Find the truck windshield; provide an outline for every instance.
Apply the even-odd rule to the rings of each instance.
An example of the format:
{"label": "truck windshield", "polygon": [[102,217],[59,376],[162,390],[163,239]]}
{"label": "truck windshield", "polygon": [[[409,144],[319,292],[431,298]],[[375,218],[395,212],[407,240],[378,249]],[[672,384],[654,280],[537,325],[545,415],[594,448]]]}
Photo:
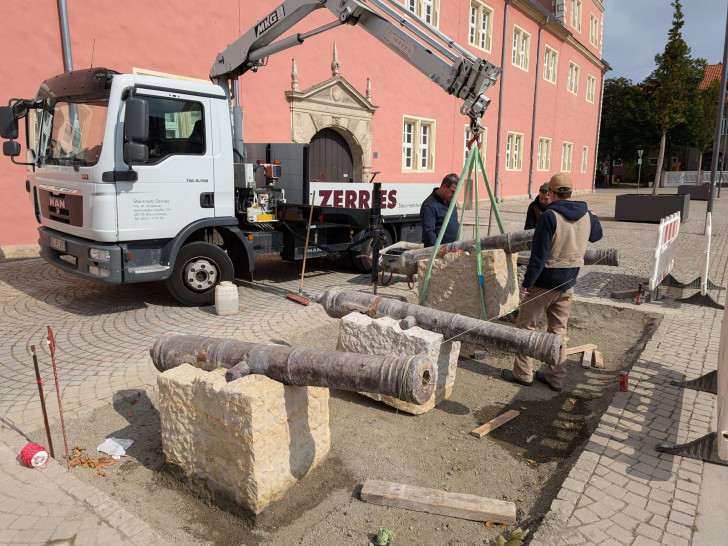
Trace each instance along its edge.
{"label": "truck windshield", "polygon": [[39,157],[42,164],[91,166],[96,164],[101,153],[108,105],[108,98],[98,100],[81,102],[49,101],[46,107],[38,118],[40,139],[39,148]]}

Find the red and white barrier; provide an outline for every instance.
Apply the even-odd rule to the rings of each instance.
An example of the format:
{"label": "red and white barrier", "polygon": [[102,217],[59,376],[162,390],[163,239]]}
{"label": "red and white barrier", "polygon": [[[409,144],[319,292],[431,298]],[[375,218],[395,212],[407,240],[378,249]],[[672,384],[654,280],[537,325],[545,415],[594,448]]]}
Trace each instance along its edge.
{"label": "red and white barrier", "polygon": [[673,268],[677,246],[677,238],[679,233],[680,223],[680,212],[676,213],[661,219],[658,231],[657,245],[655,251],[655,263],[652,275],[649,282],[649,290],[653,292],[656,288]]}

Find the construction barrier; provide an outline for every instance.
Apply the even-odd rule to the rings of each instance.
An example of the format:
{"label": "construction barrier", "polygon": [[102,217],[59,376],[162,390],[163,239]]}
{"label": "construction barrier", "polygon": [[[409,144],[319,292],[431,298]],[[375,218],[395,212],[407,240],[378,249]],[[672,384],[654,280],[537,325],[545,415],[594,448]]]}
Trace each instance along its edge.
{"label": "construction barrier", "polygon": [[655,253],[655,263],[652,275],[649,282],[649,290],[654,291],[661,282],[670,272],[674,265],[674,261],[677,248],[677,238],[679,233],[680,223],[680,212],[676,213],[661,219],[659,224],[657,242]]}

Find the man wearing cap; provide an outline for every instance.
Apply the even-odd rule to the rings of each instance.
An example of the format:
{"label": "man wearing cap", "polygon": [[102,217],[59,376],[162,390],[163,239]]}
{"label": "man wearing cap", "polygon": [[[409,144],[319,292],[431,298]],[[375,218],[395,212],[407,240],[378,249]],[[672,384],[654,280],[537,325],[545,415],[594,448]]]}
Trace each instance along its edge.
{"label": "man wearing cap", "polygon": [[[534,232],[532,248],[528,264],[520,290],[523,295],[516,324],[523,329],[534,330],[541,317],[546,313],[549,333],[565,335],[573,297],[573,291],[588,242],[597,242],[603,235],[599,219],[589,211],[585,202],[570,200],[574,184],[568,175],[559,172],[550,179],[548,186],[551,202],[540,216]],[[513,370],[501,369],[501,375],[504,380],[530,387],[534,377],[556,392],[562,391],[566,370],[566,357],[555,365],[549,365],[533,374],[532,357],[518,354],[515,358]]]}
{"label": "man wearing cap", "polygon": [[539,193],[532,203],[531,202],[527,210],[527,214],[525,224],[523,230],[535,229],[537,221],[541,214],[548,206],[551,201],[549,191],[548,182],[541,185]]}

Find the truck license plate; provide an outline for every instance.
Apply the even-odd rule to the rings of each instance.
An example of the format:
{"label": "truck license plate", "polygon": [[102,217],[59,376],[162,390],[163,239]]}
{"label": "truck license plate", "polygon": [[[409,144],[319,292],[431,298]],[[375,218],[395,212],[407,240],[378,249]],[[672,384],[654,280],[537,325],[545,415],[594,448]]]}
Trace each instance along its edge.
{"label": "truck license plate", "polygon": [[62,252],[66,252],[66,242],[57,238],[50,236],[49,239],[49,243],[50,247]]}
{"label": "truck license plate", "polygon": [[270,215],[258,215],[257,217],[257,221],[262,222],[269,221],[273,221],[274,219],[274,215],[268,214]]}

